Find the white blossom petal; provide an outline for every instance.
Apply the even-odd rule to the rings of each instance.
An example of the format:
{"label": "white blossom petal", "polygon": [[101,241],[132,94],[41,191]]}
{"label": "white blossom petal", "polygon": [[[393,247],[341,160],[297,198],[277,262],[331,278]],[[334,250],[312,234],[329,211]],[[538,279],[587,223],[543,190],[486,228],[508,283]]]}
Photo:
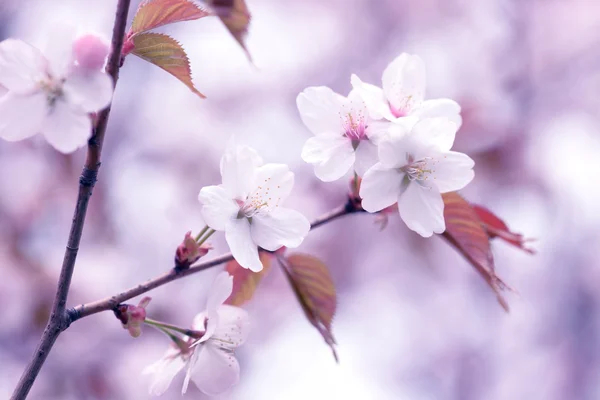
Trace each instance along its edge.
{"label": "white blossom petal", "polygon": [[230,145],[221,160],[220,168],[222,177],[223,186],[228,192],[231,199],[244,199],[253,188],[255,170],[263,163],[262,159],[254,149],[246,146],[236,146]]}
{"label": "white blossom petal", "polygon": [[393,133],[383,140],[381,142],[378,147],[378,155],[380,163],[387,168],[398,168],[406,165],[407,160],[407,156],[411,151],[414,146],[414,141],[407,132],[406,133],[403,125],[397,125]]}
{"label": "white blossom petal", "polygon": [[266,197],[268,204],[273,207],[278,203],[285,201],[289,195],[294,185],[294,173],[290,171],[288,166],[284,164],[278,164],[270,163],[259,167],[256,169],[255,180],[256,191],[261,193],[262,197]]}
{"label": "white blossom petal", "polygon": [[83,68],[75,68],[65,81],[63,89],[70,102],[80,107],[87,112],[97,112],[107,107],[111,102],[113,90],[112,78],[107,74],[101,71],[90,71]]}
{"label": "white blossom petal", "polygon": [[270,251],[274,251],[283,246],[294,248],[300,245],[310,229],[310,224],[306,217],[297,211],[281,207],[277,207],[267,214],[258,214],[253,217],[250,226],[250,231],[254,242],[261,247]]}
{"label": "white blossom petal", "polygon": [[386,118],[386,119],[391,120],[395,118],[391,112],[386,98],[382,89],[374,85],[363,82],[357,75],[352,74],[351,79],[352,88],[358,93],[365,103],[369,111],[371,118],[376,119]]}
{"label": "white blossom petal", "polygon": [[49,62],[50,70],[54,78],[58,79],[65,78],[68,74],[74,62],[73,45],[76,35],[76,28],[72,25],[60,23],[53,23],[49,30],[46,43],[44,47],[44,54]]}
{"label": "white blossom petal", "polygon": [[183,369],[185,365],[185,363],[180,355],[180,350],[171,345],[163,357],[163,358],[145,368],[142,373],[148,375],[152,375],[152,380],[149,391],[150,395],[158,396],[163,394],[167,390],[176,374]]}
{"label": "white blossom petal", "polygon": [[227,350],[232,350],[241,345],[246,341],[249,331],[250,320],[247,311],[239,307],[228,305],[223,305],[218,308],[219,320],[220,322],[211,339],[211,344],[217,347]]}
{"label": "white blossom petal", "polygon": [[369,140],[361,140],[358,146],[355,151],[355,161],[354,168],[357,174],[362,177],[366,171],[378,162],[378,147],[374,143]]}
{"label": "white blossom petal", "polygon": [[209,315],[214,313],[216,314],[219,307],[223,305],[223,304],[232,293],[233,285],[233,277],[227,271],[223,271],[217,275],[211,287],[207,300],[207,306],[206,308]]}
{"label": "white blossom petal", "polygon": [[473,168],[475,162],[469,157],[462,153],[450,151],[437,156],[435,164],[431,167],[434,172],[432,173],[434,180],[433,182],[437,187],[440,193],[445,193],[460,190],[473,180],[474,174]]}
{"label": "white blossom petal", "polygon": [[403,53],[392,61],[384,71],[382,81],[384,94],[392,107],[397,110],[402,110],[408,112],[419,105],[424,99],[426,80],[426,72],[424,62],[419,56]]}
{"label": "white blossom petal", "polygon": [[323,181],[327,182],[337,180],[346,174],[353,164],[355,160],[355,156],[351,141],[341,136],[317,136],[307,140],[302,150],[302,158],[306,163],[314,164],[316,176]]}
{"label": "white blossom petal", "polygon": [[226,240],[235,259],[243,268],[247,268],[255,272],[261,271],[263,267],[258,254],[257,244],[252,239],[250,231],[250,222],[245,218],[241,218],[228,221],[225,230],[225,234]]}
{"label": "white blossom petal", "polygon": [[38,49],[20,40],[12,39],[8,39],[0,42],[0,84],[8,89],[22,94],[32,92],[37,86],[37,82],[41,80],[44,76],[44,71],[47,61]]}
{"label": "white blossom petal", "polygon": [[398,200],[398,207],[400,216],[407,226],[412,230],[424,237],[430,237],[434,233],[443,233],[445,229],[445,223],[443,214],[444,206],[443,200],[441,195],[436,188],[423,186],[415,182],[411,182]]}
{"label": "white blossom petal", "polygon": [[340,110],[346,99],[327,87],[309,87],[299,94],[296,100],[301,119],[304,123],[314,135],[329,134],[338,134],[342,132],[343,128],[340,119]]}
{"label": "white blossom petal", "polygon": [[426,148],[435,148],[441,151],[449,151],[453,145],[458,126],[457,124],[446,118],[428,118],[419,121],[414,126],[410,134]]}
{"label": "white blossom petal", "polygon": [[47,114],[48,110],[47,98],[42,92],[29,95],[20,95],[13,92],[10,92],[0,98],[0,138],[9,141],[17,141],[25,139],[34,135],[41,131],[43,122]]}
{"label": "white blossom petal", "polygon": [[359,193],[362,200],[362,207],[369,212],[376,212],[392,205],[398,201],[398,198],[402,191],[405,174],[395,169],[389,169],[378,163],[367,171],[362,179]]}
{"label": "white blossom petal", "polygon": [[238,383],[240,370],[238,360],[229,352],[225,352],[208,342],[198,346],[194,354],[197,359],[191,371],[191,377],[193,381],[201,391],[209,395],[216,395],[221,393]]}
{"label": "white blossom petal", "polygon": [[52,107],[50,113],[46,116],[43,127],[43,133],[47,141],[57,150],[65,154],[70,153],[86,145],[88,140],[91,136],[92,123],[88,115],[81,110],[67,103],[59,98]]}
{"label": "white blossom petal", "polygon": [[199,194],[198,199],[203,206],[201,210],[202,216],[206,224],[211,228],[217,231],[224,231],[228,221],[236,217],[239,210],[239,208],[229,194],[221,184],[217,186],[213,186],[203,187]]}
{"label": "white blossom petal", "polygon": [[445,117],[456,124],[458,130],[462,123],[462,118],[460,114],[461,108],[459,104],[453,100],[449,99],[435,99],[431,100],[425,100],[418,109],[415,110],[410,114],[419,118],[420,119],[441,117]]}

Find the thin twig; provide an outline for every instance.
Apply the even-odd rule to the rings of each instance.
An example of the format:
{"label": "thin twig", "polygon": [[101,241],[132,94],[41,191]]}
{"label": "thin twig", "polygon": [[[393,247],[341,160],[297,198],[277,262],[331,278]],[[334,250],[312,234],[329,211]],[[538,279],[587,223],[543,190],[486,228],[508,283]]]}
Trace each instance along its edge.
{"label": "thin twig", "polygon": [[[200,263],[187,269],[181,270],[173,268],[170,271],[148,281],[113,296],[90,303],[80,305],[68,311],[72,322],[85,317],[104,311],[113,310],[121,303],[135,297],[145,293],[153,289],[184,277],[222,264],[233,260],[233,256],[230,252],[211,260]],[[351,199],[347,204],[341,206],[318,218],[311,223],[311,230],[334,220],[342,216],[355,212],[361,211]]]}
{"label": "thin twig", "polygon": [[[65,309],[69,290],[84,225],[88,205],[97,176],[100,165],[101,151],[110,111],[110,106],[99,114],[97,126],[93,135],[89,141],[86,161],[80,179],[78,196],[59,279],[56,293],[49,320],[38,345],[30,362],[23,373],[10,400],[21,400],[26,398],[58,335],[70,325],[70,319]],[[107,66],[107,71],[113,79],[113,85],[117,83],[121,53],[126,26],[130,0],[119,0],[117,8],[112,40],[112,47]]]}

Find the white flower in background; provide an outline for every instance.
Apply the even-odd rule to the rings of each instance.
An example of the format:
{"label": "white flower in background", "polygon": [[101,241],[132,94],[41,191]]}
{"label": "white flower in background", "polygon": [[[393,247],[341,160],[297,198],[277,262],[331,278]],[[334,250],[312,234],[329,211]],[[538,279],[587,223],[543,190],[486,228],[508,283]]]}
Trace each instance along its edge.
{"label": "white flower in background", "polygon": [[75,32],[67,27],[52,33],[45,56],[36,48],[20,40],[8,39],[0,42],[0,86],[4,86],[8,91],[0,100],[0,137],[8,141],[16,141],[28,138],[38,133],[42,133],[50,144],[60,152],[69,153],[85,145],[92,134],[92,124],[88,113],[100,111],[110,103],[113,89],[111,77],[102,70],[110,46],[102,39],[93,35],[85,35],[75,40]]}
{"label": "white flower in background", "polygon": [[194,319],[193,329],[197,331],[204,331],[202,338],[196,340],[190,339],[179,346],[172,345],[159,361],[146,367],[143,373],[153,376],[150,388],[150,395],[161,395],[166,391],[175,376],[186,367],[186,373],[182,393],[186,392],[191,379],[201,391],[209,395],[215,395],[223,392],[238,382],[240,369],[238,362],[234,355],[234,350],[245,341],[248,333],[249,319],[247,312],[240,308],[223,304],[232,292],[233,278],[226,272],[222,272],[216,277],[208,297],[206,311],[197,315]]}
{"label": "white flower in background", "polygon": [[372,117],[376,119],[384,118],[390,121],[398,121],[407,122],[409,127],[419,119],[426,118],[445,117],[456,123],[460,127],[462,120],[460,116],[460,106],[455,101],[448,99],[425,100],[426,76],[426,69],[423,61],[419,56],[403,53],[393,61],[385,69],[382,78],[382,88],[361,81],[354,73],[351,78],[352,86],[360,95],[366,104]]}
{"label": "white flower in background", "polygon": [[201,188],[198,199],[203,204],[202,215],[207,225],[217,231],[224,231],[226,240],[234,257],[241,266],[256,272],[262,269],[257,246],[273,252],[283,246],[294,248],[299,246],[310,229],[310,223],[303,215],[294,210],[282,207],[282,204],[291,192],[294,182],[294,175],[285,164],[265,164],[255,150],[245,146],[241,147],[230,146],[222,158],[220,167],[223,184]]}
{"label": "white flower in background", "polygon": [[444,118],[422,119],[410,129],[403,125],[394,125],[394,129],[386,139],[379,146],[379,162],[366,172],[361,182],[360,193],[363,208],[369,212],[377,212],[397,202],[400,216],[409,228],[425,237],[444,232],[445,224],[443,213],[444,205],[441,194],[462,189],[474,178],[473,160],[464,154],[451,151],[457,128],[456,124]]}
{"label": "white flower in background", "polygon": [[327,87],[309,87],[297,96],[297,104],[302,120],[315,136],[309,139],[304,146],[302,152],[302,160],[314,165],[315,174],[320,179],[327,182],[336,180],[344,176],[353,166],[358,175],[362,176],[366,170],[377,162],[377,143],[385,134],[388,124],[372,121],[369,117],[367,107],[356,91],[352,91],[347,98],[336,93]]}

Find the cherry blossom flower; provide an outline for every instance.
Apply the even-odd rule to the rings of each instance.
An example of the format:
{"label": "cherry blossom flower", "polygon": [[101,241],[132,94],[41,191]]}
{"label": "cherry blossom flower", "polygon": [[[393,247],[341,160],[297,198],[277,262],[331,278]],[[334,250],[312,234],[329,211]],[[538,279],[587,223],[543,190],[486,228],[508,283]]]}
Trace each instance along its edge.
{"label": "cherry blossom flower", "polygon": [[366,172],[361,182],[360,193],[363,208],[369,212],[377,212],[397,203],[400,216],[409,228],[427,238],[434,233],[441,233],[446,229],[443,213],[444,205],[441,193],[459,190],[466,186],[474,177],[473,160],[464,154],[451,151],[457,128],[455,123],[444,118],[421,119],[410,130],[403,124],[395,125],[389,136],[379,146],[379,162]]}
{"label": "cherry blossom flower", "polygon": [[262,270],[262,264],[259,258],[257,245],[272,252],[283,246],[294,248],[299,246],[310,229],[310,222],[297,211],[283,207],[282,204],[291,192],[294,182],[294,175],[285,164],[264,164],[260,156],[252,148],[230,146],[222,158],[221,167],[222,185],[203,187],[199,194],[199,200],[202,204],[202,215],[207,225],[217,231],[224,231],[226,240],[234,257],[241,266],[256,272]]}
{"label": "cherry blossom flower", "polygon": [[408,123],[409,128],[418,120],[424,118],[445,117],[456,123],[460,127],[462,120],[460,116],[460,107],[455,101],[448,99],[425,100],[426,74],[424,62],[419,56],[403,53],[387,66],[383,73],[382,80],[382,88],[361,81],[359,77],[353,74],[351,78],[352,86],[360,95],[368,107],[371,117],[375,119],[385,118],[390,121],[400,121]]}
{"label": "cherry blossom flower", "polygon": [[304,123],[315,136],[309,139],[304,146],[302,152],[303,160],[313,165],[316,176],[323,181],[327,182],[336,180],[342,177],[353,167],[358,175],[362,176],[366,170],[377,162],[377,143],[385,135],[385,131],[388,125],[371,120],[365,103],[356,91],[352,91],[347,98],[333,91],[327,87],[309,87],[297,96],[297,106]]}
{"label": "cherry blossom flower", "polygon": [[113,89],[111,77],[102,70],[109,48],[108,44],[102,39],[93,35],[85,35],[75,40],[75,31],[67,27],[61,27],[51,39],[45,55],[36,48],[21,40],[9,39],[0,42],[0,85],[9,90],[0,100],[0,137],[8,141],[20,141],[41,132],[54,148],[63,153],[70,153],[86,144],[92,133],[92,124],[88,113],[97,112],[105,108],[110,103]]}
{"label": "cherry blossom flower", "polygon": [[223,392],[238,382],[240,369],[238,361],[234,356],[235,349],[245,341],[248,333],[249,320],[247,312],[240,308],[223,304],[232,292],[233,282],[233,277],[226,272],[222,272],[216,277],[208,297],[206,311],[199,314],[194,317],[193,330],[205,332],[200,339],[190,339],[172,344],[160,360],[146,367],[143,373],[152,375],[152,383],[150,387],[150,395],[160,395],[166,391],[173,379],[181,370],[186,369],[186,374],[183,386],[182,393],[186,392],[191,379],[201,391],[210,395],[215,395]]}

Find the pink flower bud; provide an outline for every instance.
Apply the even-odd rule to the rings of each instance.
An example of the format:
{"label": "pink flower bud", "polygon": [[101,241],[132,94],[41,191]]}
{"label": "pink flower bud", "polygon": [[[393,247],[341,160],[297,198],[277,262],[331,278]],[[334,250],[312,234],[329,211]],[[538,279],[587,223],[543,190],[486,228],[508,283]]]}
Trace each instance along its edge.
{"label": "pink flower bud", "polygon": [[141,335],[141,327],[146,317],[146,312],[145,308],[149,303],[151,299],[150,297],[144,297],[137,306],[128,304],[124,304],[120,305],[115,313],[117,317],[122,323],[124,329],[127,329],[132,337],[136,338]]}
{"label": "pink flower bud", "polygon": [[209,244],[204,244],[200,246],[196,241],[191,235],[191,231],[186,233],[186,234],[182,243],[178,247],[176,251],[175,259],[175,263],[178,268],[183,269],[189,268],[189,266],[202,257],[207,254],[210,249],[214,248]]}
{"label": "pink flower bud", "polygon": [[87,34],[76,39],[73,45],[73,52],[75,60],[82,68],[93,70],[97,70],[103,67],[110,48],[109,43],[97,36],[91,34]]}

